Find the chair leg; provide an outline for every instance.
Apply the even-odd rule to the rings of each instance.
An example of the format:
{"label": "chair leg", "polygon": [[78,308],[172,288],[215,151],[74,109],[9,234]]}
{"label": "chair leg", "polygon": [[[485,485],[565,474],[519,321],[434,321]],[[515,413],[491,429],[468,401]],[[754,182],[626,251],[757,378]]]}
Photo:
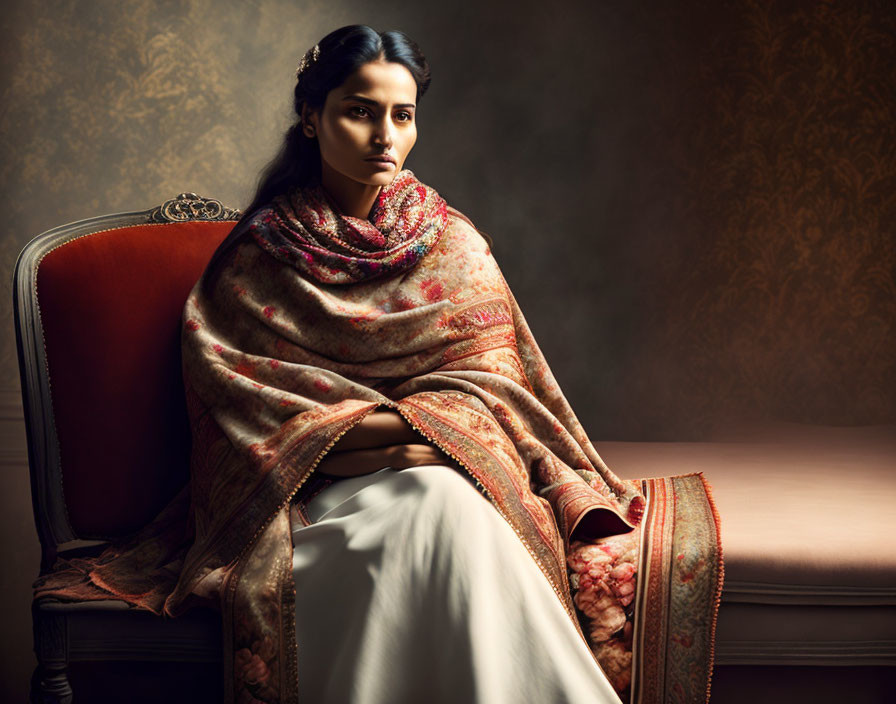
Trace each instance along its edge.
{"label": "chair leg", "polygon": [[66,663],[57,663],[53,665],[40,664],[35,668],[31,681],[30,704],[71,704],[74,696],[68,680],[67,667]]}
{"label": "chair leg", "polygon": [[32,704],[72,704],[73,694],[68,678],[68,644],[67,621],[64,615],[39,608],[37,603],[32,603],[34,649],[38,663],[32,676],[30,698]]}

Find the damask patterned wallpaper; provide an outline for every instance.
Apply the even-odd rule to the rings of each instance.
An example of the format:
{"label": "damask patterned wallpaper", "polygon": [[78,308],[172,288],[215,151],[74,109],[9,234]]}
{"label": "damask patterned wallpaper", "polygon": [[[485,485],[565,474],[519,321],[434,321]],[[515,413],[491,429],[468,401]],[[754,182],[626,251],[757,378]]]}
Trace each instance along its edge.
{"label": "damask patterned wallpaper", "polygon": [[[299,55],[328,30],[353,22],[405,30],[419,41],[433,64],[433,88],[420,104],[421,138],[407,165],[494,237],[496,255],[568,397],[593,438],[704,438],[733,419],[748,417],[832,424],[896,422],[896,161],[895,4],[883,1],[762,0],[623,3],[569,2],[560,13],[535,0],[426,7],[397,3],[186,0],[81,3],[58,0],[38,4],[14,2],[0,21],[3,107],[0,113],[0,181],[5,217],[0,232],[0,272],[9,283],[17,252],[31,236],[51,227],[95,214],[147,208],[188,189],[241,206],[288,123],[292,72]],[[0,390],[17,391],[18,382],[8,286],[0,305]]]}
{"label": "damask patterned wallpaper", "polygon": [[623,373],[644,405],[629,407],[633,423],[668,428],[671,419],[698,432],[743,416],[825,424],[872,424],[896,421],[896,79],[896,5],[884,2],[745,2],[702,5],[695,19],[674,12],[668,32],[656,37],[669,57],[678,94],[659,118],[650,144],[658,178],[648,189],[666,202],[668,216],[655,264],[643,336]]}

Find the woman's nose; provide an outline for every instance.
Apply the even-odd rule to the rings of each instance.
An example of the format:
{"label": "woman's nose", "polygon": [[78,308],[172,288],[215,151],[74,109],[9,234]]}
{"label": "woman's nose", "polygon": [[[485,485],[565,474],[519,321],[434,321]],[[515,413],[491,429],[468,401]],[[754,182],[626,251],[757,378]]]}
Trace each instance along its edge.
{"label": "woman's nose", "polygon": [[393,127],[388,119],[377,121],[374,137],[375,142],[388,147],[392,145],[393,139]]}

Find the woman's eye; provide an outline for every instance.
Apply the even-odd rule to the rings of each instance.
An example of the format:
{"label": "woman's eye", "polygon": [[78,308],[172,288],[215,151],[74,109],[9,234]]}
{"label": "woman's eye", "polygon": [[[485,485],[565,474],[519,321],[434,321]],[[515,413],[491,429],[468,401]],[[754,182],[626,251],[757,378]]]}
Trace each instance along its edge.
{"label": "woman's eye", "polygon": [[[361,117],[369,116],[372,114],[366,107],[354,106],[350,110],[351,114]],[[409,122],[413,120],[413,115],[407,111],[401,111],[396,114],[400,122]]]}

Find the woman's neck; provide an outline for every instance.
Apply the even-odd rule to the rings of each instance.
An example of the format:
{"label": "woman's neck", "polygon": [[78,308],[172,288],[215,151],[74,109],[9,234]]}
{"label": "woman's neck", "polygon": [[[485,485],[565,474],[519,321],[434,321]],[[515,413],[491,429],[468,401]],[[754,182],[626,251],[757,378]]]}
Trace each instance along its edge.
{"label": "woman's neck", "polygon": [[369,219],[370,213],[382,187],[378,185],[364,184],[353,180],[334,170],[324,162],[321,171],[321,185],[336,205],[342,214],[362,219]]}

